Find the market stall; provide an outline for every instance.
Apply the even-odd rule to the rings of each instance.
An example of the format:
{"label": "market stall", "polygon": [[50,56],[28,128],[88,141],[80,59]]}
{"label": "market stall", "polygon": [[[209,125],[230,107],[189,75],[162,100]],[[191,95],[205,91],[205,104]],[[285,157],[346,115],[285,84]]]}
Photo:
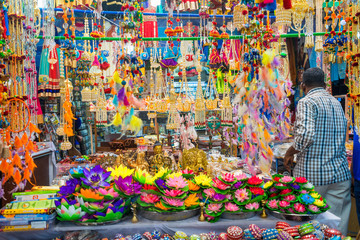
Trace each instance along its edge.
{"label": "market stall", "polygon": [[[300,238],[340,240],[346,234],[347,228],[332,197],[319,187],[350,180],[351,144],[352,135],[359,127],[359,82],[358,24],[360,3],[354,2],[295,0],[198,1],[110,0],[39,1],[7,0],[1,2],[0,29],[0,195],[3,199],[0,214],[0,239],[42,239],[65,238],[80,239],[89,233],[88,239],[157,240],[185,239],[196,240],[285,239]],[[308,89],[309,81],[303,70],[317,68],[321,82]],[[295,154],[297,164],[303,164],[306,157],[317,162],[302,169],[290,168]],[[319,101],[301,99],[315,88],[323,94]],[[323,112],[314,104],[322,104],[331,110],[323,117],[313,117]],[[327,119],[321,130],[318,119]],[[307,172],[318,170],[315,177]],[[315,144],[320,150],[309,150]]]}

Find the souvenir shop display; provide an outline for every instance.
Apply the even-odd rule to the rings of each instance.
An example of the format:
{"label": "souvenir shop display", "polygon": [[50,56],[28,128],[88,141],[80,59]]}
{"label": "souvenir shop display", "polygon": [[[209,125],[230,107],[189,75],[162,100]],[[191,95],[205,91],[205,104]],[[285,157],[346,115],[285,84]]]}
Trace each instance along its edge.
{"label": "souvenir shop display", "polygon": [[[335,220],[327,201],[305,177],[293,177],[281,169],[284,153],[294,140],[295,106],[304,95],[298,73],[311,66],[324,69],[328,91],[341,101],[346,116],[352,120],[350,132],[360,129],[359,45],[359,2],[323,0],[245,0],[241,1],[209,0],[124,1],[108,0],[65,1],[45,0],[40,3],[28,0],[9,0],[0,2],[0,196],[3,200],[0,212],[0,232],[39,230],[50,233],[64,226],[75,231],[64,235],[66,239],[99,239],[103,237],[126,240],[153,240],[188,239],[192,240],[289,239],[341,239],[341,233],[316,220]],[[139,224],[175,224],[174,236],[151,229],[143,234],[134,227],[126,228],[127,235],[106,236],[100,232],[108,226]],[[220,234],[210,230],[212,226],[220,226],[234,220],[241,222],[251,218],[258,219],[246,229],[228,224]],[[184,219],[204,233],[189,235],[182,231]],[[54,141],[55,149],[39,148],[45,141]],[[274,224],[272,228],[261,228],[265,217]],[[50,186],[36,186],[38,180],[47,178]],[[42,160],[35,159],[37,152]]]}

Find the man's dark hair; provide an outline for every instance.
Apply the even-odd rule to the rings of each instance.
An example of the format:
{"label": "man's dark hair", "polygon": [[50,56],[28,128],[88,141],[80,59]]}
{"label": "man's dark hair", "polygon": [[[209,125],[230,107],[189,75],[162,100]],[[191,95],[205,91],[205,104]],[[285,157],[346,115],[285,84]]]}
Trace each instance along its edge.
{"label": "man's dark hair", "polygon": [[304,83],[306,87],[325,87],[324,74],[323,70],[319,68],[308,68],[303,74],[303,85]]}

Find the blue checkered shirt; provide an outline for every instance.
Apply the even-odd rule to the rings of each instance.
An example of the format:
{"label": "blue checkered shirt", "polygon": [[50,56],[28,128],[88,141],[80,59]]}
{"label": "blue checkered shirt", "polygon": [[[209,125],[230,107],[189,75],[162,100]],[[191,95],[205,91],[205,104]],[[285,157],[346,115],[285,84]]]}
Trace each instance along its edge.
{"label": "blue checkered shirt", "polygon": [[316,186],[332,184],[344,181],[351,179],[351,174],[348,165],[345,146],[347,126],[347,122],[341,104],[323,88],[314,88],[308,92],[308,94],[298,102],[296,114],[296,120],[294,130],[294,135],[295,139],[293,147],[297,150],[301,152],[297,154],[296,161],[296,165],[294,171],[294,176],[297,177],[301,176],[306,178]]}

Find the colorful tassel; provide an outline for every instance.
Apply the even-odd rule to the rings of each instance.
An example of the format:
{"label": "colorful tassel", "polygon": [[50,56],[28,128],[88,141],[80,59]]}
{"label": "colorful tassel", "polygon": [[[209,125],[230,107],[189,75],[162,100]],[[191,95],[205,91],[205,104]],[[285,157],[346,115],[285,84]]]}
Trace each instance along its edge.
{"label": "colorful tassel", "polygon": [[126,96],[125,95],[123,102],[125,104],[123,105],[127,107],[131,105],[130,104]]}
{"label": "colorful tassel", "polygon": [[23,147],[24,146],[25,146],[29,140],[29,138],[27,134],[26,133],[25,131],[24,134],[23,134],[21,139]]}
{"label": "colorful tassel", "polygon": [[16,185],[20,185],[19,184],[21,181],[21,175],[19,169],[16,169],[15,173],[13,177],[14,181]]}
{"label": "colorful tassel", "polygon": [[41,133],[41,129],[40,131],[36,126],[35,124],[34,126],[34,124],[30,122],[29,129],[31,134],[33,132],[40,134]]}
{"label": "colorful tassel", "polygon": [[121,116],[119,112],[117,112],[113,119],[112,123],[111,121],[111,125],[117,126],[116,127],[121,125],[122,124],[122,120]]}
{"label": "colorful tassel", "polygon": [[21,159],[18,154],[15,154],[15,155],[12,160],[12,164],[20,169],[22,169],[22,166]]}
{"label": "colorful tassel", "polygon": [[23,146],[22,142],[18,136],[15,137],[14,145],[16,149],[18,149],[22,147]]}
{"label": "colorful tassel", "polygon": [[123,88],[121,88],[118,93],[117,98],[118,96],[118,101],[121,102],[123,102],[125,95],[125,89]]}

